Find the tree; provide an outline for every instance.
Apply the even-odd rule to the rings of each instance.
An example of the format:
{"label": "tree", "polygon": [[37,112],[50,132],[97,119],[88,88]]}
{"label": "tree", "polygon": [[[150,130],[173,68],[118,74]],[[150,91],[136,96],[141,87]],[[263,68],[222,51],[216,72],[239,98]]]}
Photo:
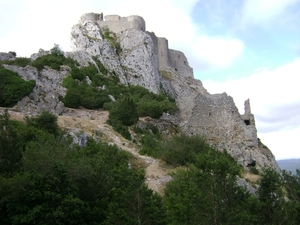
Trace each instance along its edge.
{"label": "tree", "polygon": [[54,46],[51,50],[50,48],[50,53],[53,55],[59,56],[63,56],[64,54],[64,53],[61,48],[58,44],[54,44]]}
{"label": "tree", "polygon": [[22,141],[19,136],[17,131],[15,130],[10,121],[10,115],[9,115],[7,110],[5,110],[0,116],[0,175],[7,177],[11,176],[13,173],[20,170],[22,166],[22,149],[21,147]]}
{"label": "tree", "polygon": [[109,119],[112,120],[116,119],[116,120],[120,121],[123,125],[130,126],[134,124],[138,121],[139,118],[136,105],[132,99],[128,97],[125,97],[116,102],[112,109],[110,110],[109,115]]}
{"label": "tree", "polygon": [[59,131],[59,128],[57,122],[57,116],[47,111],[43,111],[41,114],[36,117],[31,118],[27,117],[26,116],[26,121],[28,125],[28,126],[32,126],[36,128],[38,128],[47,132],[51,134],[58,135]]}
{"label": "tree", "polygon": [[287,219],[285,211],[286,207],[284,198],[283,197],[283,184],[279,174],[272,169],[267,168],[263,172],[263,176],[260,182],[260,186],[258,190],[258,194],[260,203],[259,213],[261,224],[282,224],[286,223]]}
{"label": "tree", "polygon": [[239,167],[229,154],[219,152],[213,149],[209,149],[197,154],[194,164],[189,164],[187,169],[178,170],[175,175],[173,180],[169,182],[165,191],[165,202],[167,210],[167,214],[171,224],[226,224],[230,225],[237,224],[245,224],[253,222],[249,208],[250,194],[241,187],[236,184],[236,177],[239,173]]}

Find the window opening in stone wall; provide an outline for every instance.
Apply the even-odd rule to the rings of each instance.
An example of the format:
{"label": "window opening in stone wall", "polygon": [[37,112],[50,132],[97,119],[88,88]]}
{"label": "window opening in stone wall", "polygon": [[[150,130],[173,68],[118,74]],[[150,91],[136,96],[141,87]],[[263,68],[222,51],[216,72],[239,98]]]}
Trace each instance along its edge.
{"label": "window opening in stone wall", "polygon": [[211,116],[211,113],[209,111],[208,115]]}
{"label": "window opening in stone wall", "polygon": [[244,121],[247,126],[250,125],[250,120],[244,120]]}

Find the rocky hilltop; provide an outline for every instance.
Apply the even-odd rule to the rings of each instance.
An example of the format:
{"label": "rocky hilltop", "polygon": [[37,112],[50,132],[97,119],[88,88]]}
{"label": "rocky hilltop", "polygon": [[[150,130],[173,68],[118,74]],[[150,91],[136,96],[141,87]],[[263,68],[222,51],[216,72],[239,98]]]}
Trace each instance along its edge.
{"label": "rocky hilltop", "polygon": [[[129,85],[140,85],[155,93],[166,92],[174,98],[179,109],[175,115],[164,115],[160,120],[168,120],[179,125],[182,131],[190,135],[204,135],[210,143],[221,151],[225,149],[243,166],[256,164],[256,168],[271,167],[280,172],[280,170],[271,151],[258,140],[254,116],[251,112],[250,101],[245,100],[245,113],[241,116],[232,98],[225,93],[219,94],[211,94],[205,89],[200,81],[194,78],[193,70],[189,65],[186,56],[180,51],[169,49],[167,39],[155,36],[155,33],[146,31],[146,24],[143,18],[138,16],[121,17],[117,15],[108,15],[103,18],[103,14],[87,13],[82,16],[78,22],[71,28],[71,40],[73,51],[64,53],[65,55],[78,61],[81,67],[91,64],[97,65],[96,60],[100,61],[107,69],[118,76],[122,84]],[[62,114],[66,111],[59,97],[65,95],[66,89],[62,87],[62,81],[70,72],[68,67],[61,67],[60,72],[48,68],[39,73],[33,66],[22,67],[5,65],[5,68],[16,72],[26,80],[32,79],[36,80],[36,86],[30,96],[25,98],[16,105],[15,110],[30,113],[39,112],[46,109],[57,114]],[[40,49],[39,53],[32,55],[32,59],[48,53]]]}

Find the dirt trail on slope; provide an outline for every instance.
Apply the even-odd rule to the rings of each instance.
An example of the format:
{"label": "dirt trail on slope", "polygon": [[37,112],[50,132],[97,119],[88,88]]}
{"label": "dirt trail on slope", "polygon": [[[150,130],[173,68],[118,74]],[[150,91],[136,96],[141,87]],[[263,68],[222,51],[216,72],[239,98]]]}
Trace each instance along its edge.
{"label": "dirt trail on slope", "polygon": [[[133,154],[140,163],[144,165],[146,174],[146,178],[145,182],[149,188],[161,195],[163,195],[163,190],[166,185],[172,178],[168,173],[167,169],[164,168],[164,163],[157,159],[151,157],[140,155],[138,152],[139,146],[124,138],[120,135],[114,131],[110,125],[106,124],[106,120],[108,119],[108,111],[100,110],[74,109],[67,109],[63,115],[58,116],[58,124],[63,130],[72,129],[76,128],[84,131],[91,136],[95,135],[95,133],[101,133],[101,139],[108,142],[112,142],[120,148]],[[9,113],[12,119],[23,121],[25,114],[16,111],[10,110],[9,109]],[[0,108],[0,112],[2,111]]]}

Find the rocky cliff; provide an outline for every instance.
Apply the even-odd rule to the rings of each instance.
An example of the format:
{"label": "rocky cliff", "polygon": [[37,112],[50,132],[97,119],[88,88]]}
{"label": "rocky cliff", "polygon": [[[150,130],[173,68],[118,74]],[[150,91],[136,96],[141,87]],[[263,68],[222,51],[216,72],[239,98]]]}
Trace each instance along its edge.
{"label": "rocky cliff", "polygon": [[[271,151],[259,142],[257,135],[254,116],[251,112],[249,99],[245,103],[245,113],[241,116],[232,98],[225,93],[211,95],[203,86],[200,80],[194,79],[193,70],[189,65],[186,57],[182,52],[169,49],[167,39],[158,37],[152,32],[146,31],[146,24],[142,17],[136,16],[122,17],[115,15],[106,16],[103,19],[103,14],[89,13],[82,16],[78,23],[73,26],[71,32],[71,40],[73,51],[64,54],[77,60],[82,67],[91,63],[97,66],[96,60],[100,61],[106,68],[120,78],[120,82],[126,85],[140,85],[155,93],[163,91],[175,98],[179,110],[176,115],[163,115],[171,120],[176,122],[185,133],[192,135],[200,134],[206,137],[210,143],[222,151],[226,149],[243,167],[255,163],[258,168],[271,167],[278,171],[280,170]],[[6,66],[6,68],[15,71],[25,79],[35,79],[37,84],[32,94],[18,103],[17,110],[31,112],[45,108],[58,114],[64,112],[63,103],[59,101],[59,96],[64,96],[66,91],[61,85],[62,79],[69,74],[68,67],[62,67],[60,71],[55,71],[48,68],[39,73],[33,68],[29,66],[22,68],[15,66]],[[41,51],[38,55],[47,53]],[[36,53],[31,57],[37,57]]]}

